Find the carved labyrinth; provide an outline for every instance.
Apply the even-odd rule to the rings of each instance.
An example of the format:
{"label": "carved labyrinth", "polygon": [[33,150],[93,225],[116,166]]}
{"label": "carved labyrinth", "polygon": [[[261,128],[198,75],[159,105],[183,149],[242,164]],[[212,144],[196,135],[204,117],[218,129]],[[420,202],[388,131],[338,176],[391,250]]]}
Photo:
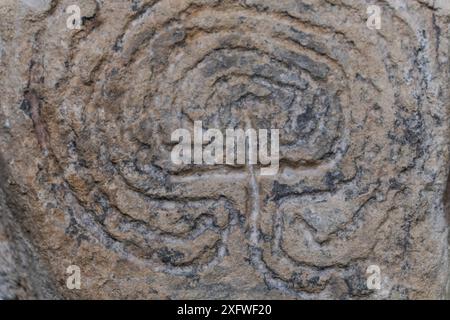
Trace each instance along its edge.
{"label": "carved labyrinth", "polygon": [[[422,102],[410,94],[421,91],[425,75],[411,60],[417,38],[402,19],[393,18],[391,23],[402,32],[402,41],[381,38],[365,27],[365,9],[322,1],[317,5],[308,5],[298,1],[190,1],[135,1],[129,10],[116,3],[126,15],[122,19],[100,9],[94,18],[85,20],[85,28],[70,39],[65,61],[53,61],[64,66],[60,78],[54,80],[57,94],[40,91],[46,101],[42,111],[48,126],[50,152],[56,158],[69,190],[57,201],[72,214],[74,232],[89,232],[104,245],[155,270],[173,275],[199,274],[219,265],[225,256],[233,254],[228,244],[230,232],[240,230],[247,242],[249,263],[270,287],[302,298],[324,291],[334,276],[348,277],[356,264],[367,260],[377,242],[377,230],[387,218],[389,179],[411,167],[424,123],[419,108]],[[192,129],[195,120],[202,120],[205,128],[233,128],[280,129],[280,171],[275,177],[261,177],[254,166],[176,166],[171,163],[171,132],[179,128]],[[45,45],[52,32],[41,33],[39,60],[52,61],[52,49]],[[98,48],[97,43],[110,43],[108,52]],[[411,131],[411,122],[417,123],[416,131]],[[389,12],[388,19],[396,14]]]}

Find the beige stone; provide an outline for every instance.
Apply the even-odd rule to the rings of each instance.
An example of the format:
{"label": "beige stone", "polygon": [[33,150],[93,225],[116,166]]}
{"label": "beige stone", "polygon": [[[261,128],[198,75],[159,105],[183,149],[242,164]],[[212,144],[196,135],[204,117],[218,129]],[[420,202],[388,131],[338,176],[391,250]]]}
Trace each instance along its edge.
{"label": "beige stone", "polygon": [[[84,21],[81,30],[68,30],[66,8],[76,1],[2,1],[0,25],[0,186],[4,193],[0,221],[10,231],[5,235],[0,228],[0,253],[5,252],[0,268],[11,270],[19,263],[25,289],[12,286],[19,274],[0,277],[0,297],[169,299],[184,298],[303,299],[403,299],[444,298],[448,275],[447,224],[444,200],[448,177],[449,97],[449,18],[444,1],[377,1],[381,9],[381,30],[367,28],[367,1],[240,0],[77,1]],[[280,170],[276,176],[259,176],[257,165],[230,166],[174,165],[171,161],[171,132],[178,128],[192,129],[194,120],[201,120],[206,128],[280,128]],[[80,266],[82,278],[81,290],[68,290],[66,268],[71,265]],[[372,264],[381,268],[381,290],[368,289],[366,269]]]}

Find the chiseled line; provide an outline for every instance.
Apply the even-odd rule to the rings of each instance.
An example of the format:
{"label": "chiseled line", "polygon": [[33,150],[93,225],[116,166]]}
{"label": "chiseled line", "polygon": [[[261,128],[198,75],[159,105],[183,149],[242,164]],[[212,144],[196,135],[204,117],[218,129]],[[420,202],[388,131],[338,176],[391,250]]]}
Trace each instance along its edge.
{"label": "chiseled line", "polygon": [[249,175],[250,179],[249,180],[249,192],[251,200],[251,208],[249,220],[250,224],[250,241],[253,246],[258,246],[258,242],[259,234],[257,224],[259,216],[260,210],[260,203],[259,186],[255,174],[253,165],[248,165]]}

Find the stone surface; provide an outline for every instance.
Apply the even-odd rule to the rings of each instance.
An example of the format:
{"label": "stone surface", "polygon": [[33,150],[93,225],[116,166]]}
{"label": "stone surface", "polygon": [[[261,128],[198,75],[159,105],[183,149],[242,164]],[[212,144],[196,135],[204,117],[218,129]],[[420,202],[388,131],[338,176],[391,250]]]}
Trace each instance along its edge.
{"label": "stone surface", "polygon": [[[0,104],[0,298],[132,298],[361,299],[444,298],[448,271],[446,203],[443,196],[447,189],[449,120],[449,16],[445,1],[377,1],[382,10],[380,31],[366,27],[368,2],[353,0],[242,0],[24,1],[3,0],[0,6]],[[206,128],[280,128],[280,172],[274,177],[259,176],[257,166],[175,166],[170,159],[172,130],[192,127],[194,120],[202,120]],[[66,7],[78,4],[83,18],[82,30],[68,30]],[[370,264],[381,267],[381,290],[368,290],[366,269]],[[68,290],[66,268],[72,264],[81,268],[81,290]]]}

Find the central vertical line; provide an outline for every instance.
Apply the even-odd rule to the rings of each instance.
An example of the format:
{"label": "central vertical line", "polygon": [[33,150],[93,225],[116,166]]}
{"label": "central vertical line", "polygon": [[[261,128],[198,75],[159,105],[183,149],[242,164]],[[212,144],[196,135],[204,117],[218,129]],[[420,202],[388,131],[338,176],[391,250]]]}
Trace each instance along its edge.
{"label": "central vertical line", "polygon": [[259,215],[260,208],[259,197],[259,186],[255,174],[255,170],[252,164],[248,164],[249,178],[249,185],[250,207],[250,215],[249,219],[250,229],[250,239],[252,246],[256,246],[258,242],[258,234],[257,223]]}
{"label": "central vertical line", "polygon": [[[249,146],[246,151],[247,155],[247,167],[249,175],[249,181],[248,185],[249,191],[249,201],[250,213],[249,217],[250,235],[250,241],[252,246],[257,246],[258,242],[258,233],[257,222],[259,217],[260,207],[260,202],[259,185],[256,177],[254,165],[250,164],[250,156],[248,151],[251,151]],[[252,128],[250,118],[246,113],[246,130]],[[250,145],[250,141],[248,141],[248,146]],[[256,148],[256,152],[259,150]],[[256,145],[257,147],[257,140]]]}

